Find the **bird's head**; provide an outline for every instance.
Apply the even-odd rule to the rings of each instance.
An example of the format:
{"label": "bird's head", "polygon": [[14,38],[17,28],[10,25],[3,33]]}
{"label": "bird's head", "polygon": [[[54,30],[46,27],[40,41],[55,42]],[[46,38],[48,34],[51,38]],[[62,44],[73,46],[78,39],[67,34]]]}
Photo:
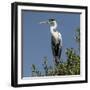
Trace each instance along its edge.
{"label": "bird's head", "polygon": [[50,18],[52,19],[48,19],[47,21],[43,21],[39,23],[41,24],[49,24],[51,26],[57,26],[57,23],[55,19],[54,18]]}

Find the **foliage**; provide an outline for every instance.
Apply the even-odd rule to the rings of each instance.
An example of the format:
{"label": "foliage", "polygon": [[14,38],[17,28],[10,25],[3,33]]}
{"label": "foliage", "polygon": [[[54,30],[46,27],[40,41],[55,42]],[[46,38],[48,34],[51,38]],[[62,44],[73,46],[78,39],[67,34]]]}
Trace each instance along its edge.
{"label": "foliage", "polygon": [[80,56],[76,54],[76,53],[72,47],[71,49],[67,49],[66,56],[67,54],[67,65],[68,75],[75,75],[80,74]]}
{"label": "foliage", "polygon": [[76,33],[75,37],[76,43],[77,41],[79,45],[80,43],[80,28],[78,28],[77,30],[76,28]]}
{"label": "foliage", "polygon": [[77,41],[79,52],[80,50],[80,28],[78,28],[76,30],[75,37],[76,43]]}
{"label": "foliage", "polygon": [[[48,76],[63,75],[79,75],[80,73],[80,56],[76,51],[74,48],[67,48],[65,53],[67,58],[66,57],[66,62],[61,62],[57,65],[54,64],[54,66],[49,66],[48,63],[48,58],[46,57],[43,58],[43,62],[42,67],[43,67],[43,71],[39,71],[33,63],[32,66],[32,74],[33,78],[35,76]],[[78,45],[78,53],[80,50],[80,29],[78,29],[80,28],[76,29],[75,36],[75,38],[74,38]]]}
{"label": "foliage", "polygon": [[41,76],[41,72],[39,71],[38,70],[34,64],[32,64],[32,76]]}

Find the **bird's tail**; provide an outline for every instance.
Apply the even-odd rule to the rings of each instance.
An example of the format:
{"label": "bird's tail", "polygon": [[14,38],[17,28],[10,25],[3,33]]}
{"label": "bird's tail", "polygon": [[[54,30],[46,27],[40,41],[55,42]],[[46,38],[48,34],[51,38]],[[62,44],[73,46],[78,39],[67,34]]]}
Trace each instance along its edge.
{"label": "bird's tail", "polygon": [[56,56],[54,61],[56,66],[60,63],[60,60],[58,56]]}

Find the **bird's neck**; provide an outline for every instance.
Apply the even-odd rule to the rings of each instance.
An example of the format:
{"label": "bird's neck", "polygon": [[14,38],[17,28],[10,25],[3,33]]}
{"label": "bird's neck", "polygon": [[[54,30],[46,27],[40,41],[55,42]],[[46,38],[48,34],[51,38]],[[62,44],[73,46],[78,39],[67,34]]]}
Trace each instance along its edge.
{"label": "bird's neck", "polygon": [[57,31],[57,27],[55,26],[51,26],[50,29],[51,34],[52,34]]}

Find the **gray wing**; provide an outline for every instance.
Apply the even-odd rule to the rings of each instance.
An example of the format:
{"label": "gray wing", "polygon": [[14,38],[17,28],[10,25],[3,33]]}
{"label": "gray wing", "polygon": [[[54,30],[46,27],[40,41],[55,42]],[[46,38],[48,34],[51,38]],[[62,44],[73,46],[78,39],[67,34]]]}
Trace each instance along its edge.
{"label": "gray wing", "polygon": [[55,38],[54,40],[53,36],[51,36],[51,44],[52,52],[53,56],[58,56],[59,60],[60,59],[62,50],[62,44],[61,46],[62,43],[60,39],[59,42],[56,46],[55,42]]}
{"label": "gray wing", "polygon": [[61,57],[62,49],[62,45],[60,48],[59,46],[59,53],[58,54],[60,60]]}
{"label": "gray wing", "polygon": [[55,38],[54,40],[53,36],[51,36],[51,47],[53,56],[55,56]]}
{"label": "gray wing", "polygon": [[59,54],[58,52],[59,60],[61,58],[62,48],[62,37],[60,33],[59,34]]}

